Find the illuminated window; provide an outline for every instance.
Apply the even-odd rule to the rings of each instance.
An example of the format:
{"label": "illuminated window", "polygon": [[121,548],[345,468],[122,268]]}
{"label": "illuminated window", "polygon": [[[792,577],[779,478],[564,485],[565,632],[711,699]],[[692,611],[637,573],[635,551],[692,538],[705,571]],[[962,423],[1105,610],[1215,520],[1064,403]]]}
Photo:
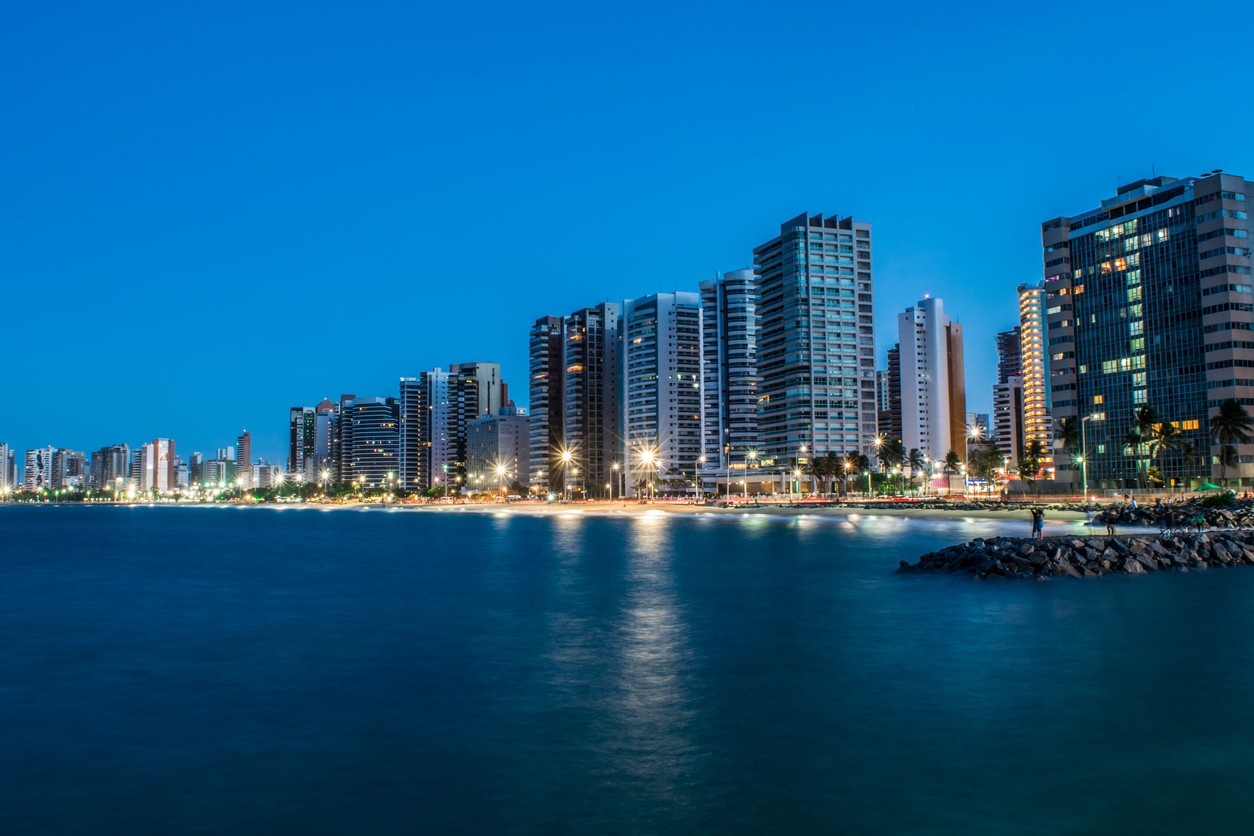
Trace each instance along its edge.
{"label": "illuminated window", "polygon": [[1093,405],[1099,405],[1104,403],[1104,395],[1094,395],[1093,398]]}

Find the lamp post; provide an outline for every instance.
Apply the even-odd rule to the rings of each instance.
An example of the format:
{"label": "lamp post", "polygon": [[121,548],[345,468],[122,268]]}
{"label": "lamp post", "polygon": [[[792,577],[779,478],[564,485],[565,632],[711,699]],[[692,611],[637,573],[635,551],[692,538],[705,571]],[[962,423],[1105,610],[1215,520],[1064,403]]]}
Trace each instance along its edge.
{"label": "lamp post", "polygon": [[697,458],[698,464],[696,476],[694,480],[694,491],[696,500],[700,502],[701,496],[700,486],[704,468],[707,458],[704,454]]}
{"label": "lamp post", "polygon": [[496,471],[501,487],[503,500],[505,496],[505,490],[504,479],[506,472],[506,467],[502,464],[498,464]]}
{"label": "lamp post", "polygon": [[[617,483],[619,480],[619,474],[620,466],[618,462],[613,462],[610,467],[614,473],[613,483]],[[613,501],[613,496],[614,490],[611,484],[609,497],[611,502]],[[621,490],[620,495],[621,497]]]}
{"label": "lamp post", "polygon": [[[641,452],[641,461],[646,467],[646,474],[652,471],[656,462],[656,456],[654,452],[650,450],[645,450]],[[650,492],[650,500],[654,499],[653,482],[651,478],[648,484]]]}
{"label": "lamp post", "polygon": [[572,457],[570,450],[564,450],[561,454],[561,458],[563,465],[563,486],[567,501],[569,501],[569,489],[568,470]]}
{"label": "lamp post", "polygon": [[1082,450],[1080,458],[1080,462],[1082,466],[1082,473],[1083,491],[1086,503],[1088,498],[1087,489],[1087,462],[1086,443],[1085,424],[1091,420],[1092,416],[1090,415],[1082,418],[1081,422],[1082,440]]}
{"label": "lamp post", "polygon": [[[873,444],[876,450],[877,458],[881,447],[885,442],[885,437],[882,433],[876,436]],[[868,468],[867,476],[868,480],[868,498],[870,498],[872,488],[871,487],[872,482],[871,478],[870,469]]]}
{"label": "lamp post", "polygon": [[[748,451],[746,463],[746,476],[742,483],[743,491],[742,498],[747,502],[747,480],[750,475],[750,469],[755,466],[756,461],[758,457],[758,453],[756,449]],[[730,478],[730,469],[729,471],[729,480]]]}
{"label": "lamp post", "polygon": [[809,459],[808,454],[808,445],[802,444],[799,448],[799,452],[797,464],[798,466],[798,482],[797,486],[798,500],[800,500],[800,486],[799,481],[800,471],[802,463],[801,459],[805,456],[807,464]]}

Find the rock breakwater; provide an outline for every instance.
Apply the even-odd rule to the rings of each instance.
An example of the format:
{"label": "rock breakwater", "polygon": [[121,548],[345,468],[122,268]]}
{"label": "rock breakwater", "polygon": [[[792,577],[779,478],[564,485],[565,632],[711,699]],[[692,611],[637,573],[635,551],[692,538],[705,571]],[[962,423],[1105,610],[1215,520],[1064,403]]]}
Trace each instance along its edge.
{"label": "rock breakwater", "polygon": [[1103,523],[1110,522],[1125,526],[1158,526],[1162,528],[1181,529],[1196,527],[1196,520],[1200,514],[1205,525],[1211,527],[1254,527],[1254,500],[1238,500],[1227,506],[1204,507],[1197,502],[1141,505],[1135,508],[1125,503],[1108,507],[1096,516],[1096,520]]}
{"label": "rock breakwater", "polygon": [[924,555],[915,565],[902,560],[898,572],[964,574],[980,579],[1046,579],[1056,577],[1095,577],[1111,574],[1138,574],[1166,571],[1189,571],[1254,564],[1254,532],[1236,531],[1218,531],[1161,538],[1145,536],[1080,537],[1056,537],[1039,540],[1006,537],[980,538]]}

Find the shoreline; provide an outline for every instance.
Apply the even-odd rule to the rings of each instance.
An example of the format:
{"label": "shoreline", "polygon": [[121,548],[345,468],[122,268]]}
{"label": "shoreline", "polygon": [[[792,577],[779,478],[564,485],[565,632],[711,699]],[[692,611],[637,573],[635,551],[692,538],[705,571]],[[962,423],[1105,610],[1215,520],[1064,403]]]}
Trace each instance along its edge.
{"label": "shoreline", "polygon": [[[328,510],[390,510],[416,513],[431,512],[484,513],[529,516],[568,516],[572,514],[637,516],[654,514],[735,516],[758,515],[778,518],[799,517],[866,518],[881,517],[949,520],[972,519],[1030,522],[1029,509],[940,509],[857,507],[736,506],[726,507],[653,503],[642,505],[634,502],[556,505],[544,504],[423,504],[377,503],[328,504],[318,503],[227,503],[205,502],[157,503],[103,503],[60,502],[56,503],[3,503],[0,507],[148,507],[309,509]],[[1079,511],[1051,510],[1046,512],[1046,522],[1085,522],[1089,516]]]}

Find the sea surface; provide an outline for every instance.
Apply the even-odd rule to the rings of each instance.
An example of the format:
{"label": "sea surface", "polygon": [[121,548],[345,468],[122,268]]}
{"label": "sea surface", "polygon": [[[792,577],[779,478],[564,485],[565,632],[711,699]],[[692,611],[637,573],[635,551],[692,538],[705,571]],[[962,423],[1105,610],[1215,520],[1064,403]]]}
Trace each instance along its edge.
{"label": "sea surface", "polygon": [[0,507],[0,834],[376,834],[1239,833],[1254,827],[1254,569],[1074,581],[981,583],[958,577],[896,576],[897,561],[978,535],[1027,532],[1028,522],[596,515],[289,508]]}

